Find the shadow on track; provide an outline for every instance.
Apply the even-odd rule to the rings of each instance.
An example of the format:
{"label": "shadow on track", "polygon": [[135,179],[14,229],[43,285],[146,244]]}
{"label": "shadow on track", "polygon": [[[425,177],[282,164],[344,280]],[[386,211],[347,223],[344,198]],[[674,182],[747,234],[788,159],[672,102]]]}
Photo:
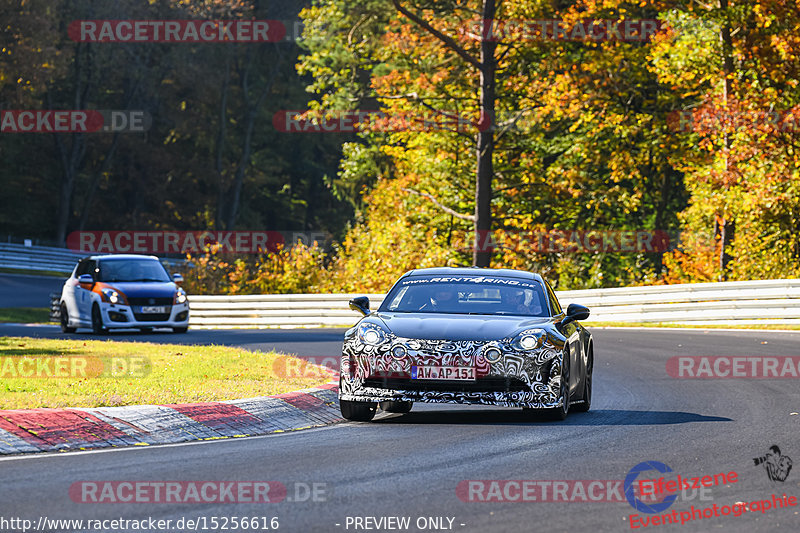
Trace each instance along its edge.
{"label": "shadow on track", "polygon": [[600,409],[585,413],[573,413],[564,421],[550,421],[542,420],[518,410],[507,410],[423,411],[377,419],[370,423],[377,424],[424,424],[491,425],[552,425],[575,426],[631,426],[683,424],[697,422],[733,422],[731,418],[676,411],[650,411]]}

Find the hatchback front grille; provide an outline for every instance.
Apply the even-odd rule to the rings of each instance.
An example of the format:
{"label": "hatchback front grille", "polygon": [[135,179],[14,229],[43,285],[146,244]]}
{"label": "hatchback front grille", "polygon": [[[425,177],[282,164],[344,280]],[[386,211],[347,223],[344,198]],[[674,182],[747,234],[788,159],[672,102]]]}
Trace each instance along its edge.
{"label": "hatchback front grille", "polygon": [[156,314],[146,313],[134,313],[134,316],[137,321],[148,322],[168,321],[170,317],[170,312],[164,314],[160,313]]}
{"label": "hatchback front grille", "polygon": [[172,305],[173,301],[173,297],[128,297],[128,303],[132,306],[155,306]]}

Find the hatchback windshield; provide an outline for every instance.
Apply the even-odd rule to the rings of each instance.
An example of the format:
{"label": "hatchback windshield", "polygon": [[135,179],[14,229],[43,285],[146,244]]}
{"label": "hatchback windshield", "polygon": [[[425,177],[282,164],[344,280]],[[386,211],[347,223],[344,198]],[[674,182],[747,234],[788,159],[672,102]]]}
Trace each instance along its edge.
{"label": "hatchback windshield", "polygon": [[404,312],[539,316],[549,316],[543,289],[537,281],[508,278],[479,276],[448,276],[446,277],[414,277],[405,279],[394,286],[381,306],[379,311]]}
{"label": "hatchback windshield", "polygon": [[157,260],[141,259],[113,259],[99,261],[99,281],[108,282],[133,282],[137,281],[142,282],[167,282],[171,281],[168,274],[162,265]]}

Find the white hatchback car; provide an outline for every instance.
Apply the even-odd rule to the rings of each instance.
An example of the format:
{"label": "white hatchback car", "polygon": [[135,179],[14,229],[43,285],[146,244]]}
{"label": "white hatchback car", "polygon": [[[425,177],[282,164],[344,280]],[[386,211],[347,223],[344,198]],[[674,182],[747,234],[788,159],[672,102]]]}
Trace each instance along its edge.
{"label": "white hatchback car", "polygon": [[90,256],[79,261],[63,288],[60,301],[60,321],[62,332],[71,333],[78,328],[91,328],[96,335],[110,328],[137,328],[143,331],[149,331],[155,327],[170,327],[177,333],[187,332],[189,317],[189,304],[186,293],[179,285],[184,280],[180,274],[173,274],[172,279],[156,256],[120,255]]}

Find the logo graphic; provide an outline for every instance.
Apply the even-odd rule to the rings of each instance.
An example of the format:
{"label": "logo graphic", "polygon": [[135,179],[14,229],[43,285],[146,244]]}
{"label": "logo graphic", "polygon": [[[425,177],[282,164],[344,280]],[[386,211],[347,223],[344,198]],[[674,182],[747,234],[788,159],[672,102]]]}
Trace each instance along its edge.
{"label": "logo graphic", "polygon": [[668,495],[662,501],[648,504],[639,499],[634,492],[635,482],[641,473],[651,470],[655,470],[661,473],[673,472],[671,468],[665,464],[657,461],[645,461],[634,466],[626,476],[623,487],[626,498],[630,505],[638,511],[651,514],[657,514],[669,508],[677,498],[677,494]]}
{"label": "logo graphic", "polygon": [[788,456],[782,455],[778,446],[773,444],[764,456],[758,457],[753,459],[755,466],[763,465],[767,472],[768,478],[772,481],[784,482],[790,473],[792,466],[792,461]]}

